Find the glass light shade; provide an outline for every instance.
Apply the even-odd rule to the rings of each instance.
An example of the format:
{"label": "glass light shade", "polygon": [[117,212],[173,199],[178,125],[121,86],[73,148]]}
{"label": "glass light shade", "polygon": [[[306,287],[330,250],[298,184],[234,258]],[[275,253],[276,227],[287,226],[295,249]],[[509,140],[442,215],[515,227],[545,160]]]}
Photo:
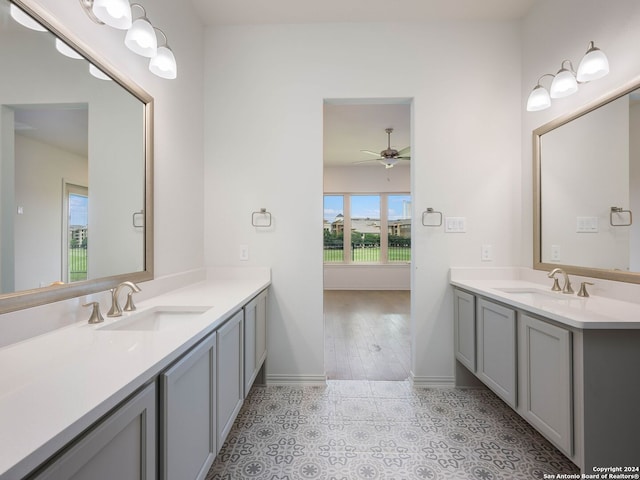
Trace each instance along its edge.
{"label": "glass light shade", "polygon": [[157,38],[153,27],[149,21],[144,17],[135,20],[125,36],[125,45],[134,52],[142,56],[152,58],[156,56],[157,50]]}
{"label": "glass light shade", "polygon": [[175,79],[177,76],[177,66],[174,54],[168,46],[162,46],[157,49],[157,55],[151,59],[149,63],[149,70],[156,75],[166,79]]}
{"label": "glass light shade", "polygon": [[102,80],[111,81],[112,79],[99,69],[92,64],[89,64],[89,71],[94,77],[99,79]]}
{"label": "glass light shade", "polygon": [[532,91],[528,97],[527,106],[527,111],[538,111],[543,110],[550,107],[551,103],[551,99],[549,93],[545,88],[538,84]]}
{"label": "glass light shade", "polygon": [[55,43],[56,48],[58,52],[70,58],[75,59],[84,59],[81,55],[72,48],[58,38],[56,38]]}
{"label": "glass light shade", "polygon": [[12,3],[10,6],[10,15],[15,21],[23,26],[36,31],[42,32],[46,32],[48,30],[18,7]]}
{"label": "glass light shade", "polygon": [[550,88],[550,98],[560,98],[565,97],[577,92],[578,88],[577,82],[575,77],[571,71],[562,68],[555,76]]}
{"label": "glass light shade", "polygon": [[577,72],[577,80],[580,82],[586,82],[599,79],[605,76],[609,73],[609,64],[606,55],[599,49],[593,46],[593,41],[590,48],[580,62]]}
{"label": "glass light shade", "polygon": [[130,28],[132,24],[132,16],[131,7],[128,0],[94,0],[92,10],[94,15],[101,21],[114,28],[125,30]]}

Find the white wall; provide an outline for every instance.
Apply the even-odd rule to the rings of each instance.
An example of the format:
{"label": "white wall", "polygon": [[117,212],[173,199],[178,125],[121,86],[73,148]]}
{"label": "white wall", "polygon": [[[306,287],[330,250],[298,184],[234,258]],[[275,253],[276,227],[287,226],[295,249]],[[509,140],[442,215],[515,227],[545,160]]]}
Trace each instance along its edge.
{"label": "white wall", "polygon": [[[123,74],[129,77],[155,98],[154,128],[155,250],[155,282],[145,282],[140,298],[157,293],[162,289],[178,285],[185,279],[201,278],[204,274],[203,213],[203,82],[203,28],[199,18],[187,2],[159,0],[145,4],[149,19],[165,31],[178,62],[178,78],[172,81],[161,79],[148,72],[148,61],[129,51],[123,44],[124,32],[97,25],[87,18],[78,2],[61,2],[57,0],[32,0],[56,16],[65,27],[70,29],[86,44]],[[0,315],[0,346],[70,323],[87,318],[87,311],[80,306],[87,298],[76,299],[23,311]],[[102,302],[103,312],[108,306],[108,292],[93,297]]]}
{"label": "white wall", "polygon": [[[390,169],[386,169],[377,162],[375,166],[343,167],[324,167],[324,194],[338,193],[410,193],[410,166],[396,166]],[[362,265],[324,264],[324,289],[357,290],[410,290],[410,264]]]}
{"label": "white wall", "polygon": [[87,158],[17,134],[15,140],[15,189],[16,205],[23,207],[23,214],[15,216],[15,290],[24,290],[45,286],[55,281],[63,281],[62,272],[62,264],[63,178],[87,186]]}
{"label": "white wall", "polygon": [[[522,265],[532,266],[532,152],[531,131],[555,118],[568,114],[637,78],[640,74],[640,61],[635,46],[640,43],[640,3],[634,0],[618,0],[610,2],[595,0],[567,0],[560,2],[552,0],[538,0],[523,23],[523,63],[521,111],[523,140],[522,155],[522,228],[523,234]],[[549,109],[538,112],[525,112],[526,99],[541,74],[557,72],[563,59],[571,59],[576,66],[592,40],[607,54],[610,65],[610,74],[600,80],[580,86],[577,93],[567,98],[555,100]],[[542,81],[548,87],[548,78]]]}
{"label": "white wall", "polygon": [[[453,376],[452,299],[447,277],[450,265],[480,266],[481,244],[492,244],[495,258],[491,265],[511,265],[519,258],[520,170],[520,40],[518,23],[464,23],[428,24],[347,24],[240,26],[207,29],[205,65],[205,237],[207,265],[256,265],[272,267],[273,288],[270,298],[270,319],[268,376],[271,381],[318,381],[324,379],[322,293],[323,98],[413,98],[412,167],[413,218],[417,220],[427,207],[434,207],[447,215],[467,217],[467,234],[445,234],[442,229],[424,228],[415,221],[412,236],[414,244],[412,324],[414,338],[412,369],[415,381],[426,383],[449,383]],[[250,227],[250,213],[264,206],[273,213],[274,225],[268,232]],[[240,262],[238,253],[240,244],[249,245],[250,261]],[[383,68],[392,68],[393,74],[380,73]]]}
{"label": "white wall", "polygon": [[630,102],[630,113],[629,126],[630,130],[629,139],[630,144],[629,165],[630,174],[629,179],[630,207],[632,212],[636,212],[636,216],[635,220],[630,228],[630,271],[640,271],[640,222],[637,215],[640,214],[640,135],[637,134],[640,132],[640,103],[634,102]]}

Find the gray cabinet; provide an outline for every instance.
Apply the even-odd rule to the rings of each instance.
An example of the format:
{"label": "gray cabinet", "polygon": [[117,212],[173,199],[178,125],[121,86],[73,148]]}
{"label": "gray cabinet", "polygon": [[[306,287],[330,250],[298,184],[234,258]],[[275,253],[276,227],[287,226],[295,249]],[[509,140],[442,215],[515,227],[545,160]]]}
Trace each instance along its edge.
{"label": "gray cabinet", "polygon": [[244,307],[244,397],[246,397],[258,374],[265,361],[267,349],[266,338],[266,326],[267,291],[264,290]]}
{"label": "gray cabinet", "polygon": [[454,292],[454,328],[455,356],[460,362],[472,372],[476,372],[476,333],[475,310],[475,295],[455,289]]}
{"label": "gray cabinet", "polygon": [[571,341],[571,333],[567,330],[524,314],[520,314],[519,341],[520,349],[521,413],[529,422],[569,456],[573,454],[572,380],[571,361],[572,356]]}
{"label": "gray cabinet", "polygon": [[216,423],[217,431],[217,450],[219,451],[225,440],[242,405],[244,399],[243,364],[243,311],[239,311],[217,330],[217,359],[216,363],[217,377]]}
{"label": "gray cabinet", "polygon": [[40,480],[156,480],[156,392],[155,383],[151,383],[73,443],[60,457],[54,459],[51,464],[33,478]]}
{"label": "gray cabinet", "polygon": [[477,375],[484,383],[513,408],[517,405],[516,315],[514,310],[480,298],[477,301]]}
{"label": "gray cabinet", "polygon": [[192,349],[171,367],[160,375],[161,403],[160,434],[160,479],[165,480],[199,480],[204,479],[216,456],[216,440],[217,436],[215,407],[216,391],[216,335],[215,331]]}

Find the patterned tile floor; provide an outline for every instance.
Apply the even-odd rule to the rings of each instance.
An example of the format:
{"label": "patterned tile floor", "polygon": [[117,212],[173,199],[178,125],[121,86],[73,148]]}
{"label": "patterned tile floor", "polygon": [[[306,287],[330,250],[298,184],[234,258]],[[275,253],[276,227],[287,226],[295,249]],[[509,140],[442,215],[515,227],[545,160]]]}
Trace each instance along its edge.
{"label": "patterned tile floor", "polygon": [[280,480],[315,479],[335,480],[384,479],[472,479],[483,480],[506,479],[539,479],[545,474],[580,473],[576,467],[490,391],[481,389],[412,388],[408,382],[329,381],[322,387],[274,386],[254,386],[206,479],[257,479]]}

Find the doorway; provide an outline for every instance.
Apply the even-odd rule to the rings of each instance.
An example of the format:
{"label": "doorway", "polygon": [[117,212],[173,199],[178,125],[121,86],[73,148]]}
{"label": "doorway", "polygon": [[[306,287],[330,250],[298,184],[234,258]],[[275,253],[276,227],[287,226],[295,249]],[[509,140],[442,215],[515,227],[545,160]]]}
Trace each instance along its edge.
{"label": "doorway", "polygon": [[410,375],[411,343],[410,319],[411,261],[411,99],[394,100],[326,100],[324,107],[324,226],[324,291],[325,371],[329,380],[405,380]]}

